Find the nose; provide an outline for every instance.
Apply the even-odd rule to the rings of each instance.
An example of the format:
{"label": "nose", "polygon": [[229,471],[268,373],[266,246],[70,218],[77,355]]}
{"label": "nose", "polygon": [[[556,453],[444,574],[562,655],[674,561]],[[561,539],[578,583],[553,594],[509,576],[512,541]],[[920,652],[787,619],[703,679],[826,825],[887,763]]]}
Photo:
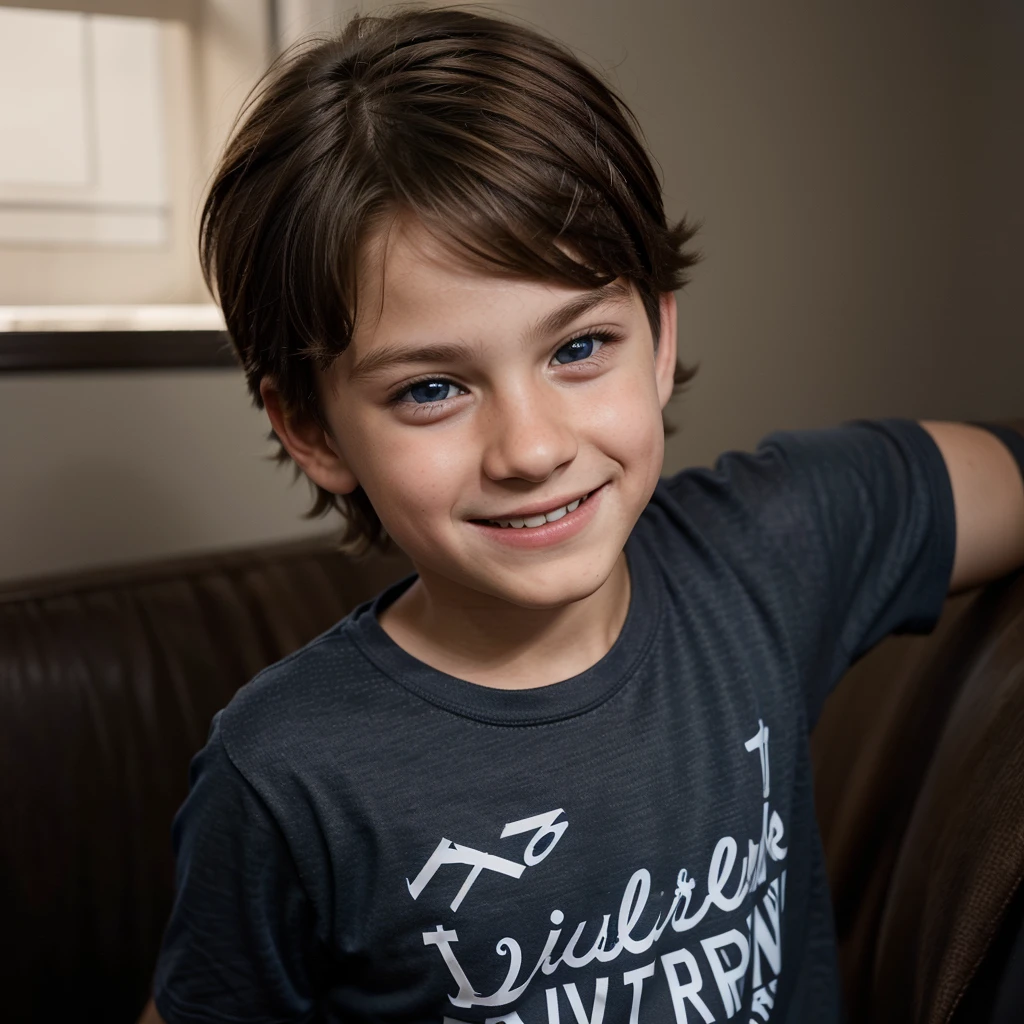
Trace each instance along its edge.
{"label": "nose", "polygon": [[572,462],[578,451],[577,440],[568,411],[550,390],[525,388],[512,395],[507,395],[492,404],[484,447],[483,470],[487,477],[493,480],[519,479],[537,483],[546,480],[560,467]]}

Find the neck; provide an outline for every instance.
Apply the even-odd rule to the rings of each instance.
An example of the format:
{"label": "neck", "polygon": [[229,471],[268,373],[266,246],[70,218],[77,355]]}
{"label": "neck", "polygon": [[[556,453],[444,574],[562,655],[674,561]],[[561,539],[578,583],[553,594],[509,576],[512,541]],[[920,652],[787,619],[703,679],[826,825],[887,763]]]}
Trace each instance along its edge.
{"label": "neck", "polygon": [[381,614],[380,623],[391,639],[410,654],[434,668],[467,681],[502,689],[522,689],[552,684],[583,672],[605,656],[620,633],[629,605],[630,581],[625,557],[622,553],[608,578],[592,595],[559,608],[529,609],[424,574]]}

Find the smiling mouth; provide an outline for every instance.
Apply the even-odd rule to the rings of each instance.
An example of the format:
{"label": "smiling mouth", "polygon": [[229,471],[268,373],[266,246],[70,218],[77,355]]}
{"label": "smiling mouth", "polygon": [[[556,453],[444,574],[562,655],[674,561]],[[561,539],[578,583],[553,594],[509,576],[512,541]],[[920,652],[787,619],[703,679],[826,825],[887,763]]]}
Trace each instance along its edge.
{"label": "smiling mouth", "polygon": [[590,497],[594,492],[592,491],[564,505],[546,512],[524,517],[514,517],[502,519],[481,519],[472,521],[488,526],[504,528],[521,529],[529,529],[538,528],[557,521],[574,511]]}

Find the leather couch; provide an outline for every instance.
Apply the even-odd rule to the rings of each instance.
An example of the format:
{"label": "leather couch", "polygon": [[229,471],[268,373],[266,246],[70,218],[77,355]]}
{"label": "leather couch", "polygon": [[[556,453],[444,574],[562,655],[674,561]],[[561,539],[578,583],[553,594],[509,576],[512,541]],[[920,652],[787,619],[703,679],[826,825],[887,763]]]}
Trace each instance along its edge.
{"label": "leather couch", "polygon": [[0,1021],[22,1024],[133,1024],[148,999],[153,967],[173,895],[173,864],[169,841],[171,819],[186,795],[188,761],[205,742],[211,717],[249,677],[332,625],[359,602],[409,570],[402,559],[353,561],[325,540],[175,560],[5,587],[0,593]]}
{"label": "leather couch", "polygon": [[893,637],[883,642],[849,671],[827,702],[812,737],[816,799],[840,943],[840,959],[852,1024],[1022,1024],[1024,1017],[1024,572],[948,601],[940,623],[930,637]]}
{"label": "leather couch", "polygon": [[[188,760],[204,743],[210,718],[252,674],[329,627],[359,602],[409,570],[401,557],[352,560],[324,540],[161,562],[3,587],[0,602],[0,1019],[27,1024],[131,1024],[142,1010],[174,888],[169,825],[186,792]],[[854,666],[827,705],[813,738],[820,817],[841,943],[842,964],[853,1021],[976,1024],[1024,1019],[1024,574],[951,601],[931,638],[891,638]]]}

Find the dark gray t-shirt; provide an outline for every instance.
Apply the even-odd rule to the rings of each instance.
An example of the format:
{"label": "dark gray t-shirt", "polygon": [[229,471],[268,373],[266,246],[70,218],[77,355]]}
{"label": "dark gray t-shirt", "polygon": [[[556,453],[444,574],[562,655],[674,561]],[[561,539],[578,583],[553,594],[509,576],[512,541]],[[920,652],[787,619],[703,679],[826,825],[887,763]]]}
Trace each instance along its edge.
{"label": "dark gray t-shirt", "polygon": [[946,596],[956,539],[952,493],[942,457],[928,433],[911,421],[890,420],[772,435],[753,453],[728,453],[712,469],[693,469],[661,482],[626,546],[632,599],[621,635],[604,659],[573,679],[523,692],[485,688],[436,672],[394,645],[376,617],[411,581],[398,584],[244,687],[214,722],[207,746],[192,763],[192,791],[174,823],[179,892],[156,974],[156,1004],[166,1021],[260,1022],[305,1021],[548,1024],[656,1024],[722,1021],[828,1024],[841,1016],[831,910],[813,804],[807,737],[826,695],[851,662],[891,631],[929,631]]}

